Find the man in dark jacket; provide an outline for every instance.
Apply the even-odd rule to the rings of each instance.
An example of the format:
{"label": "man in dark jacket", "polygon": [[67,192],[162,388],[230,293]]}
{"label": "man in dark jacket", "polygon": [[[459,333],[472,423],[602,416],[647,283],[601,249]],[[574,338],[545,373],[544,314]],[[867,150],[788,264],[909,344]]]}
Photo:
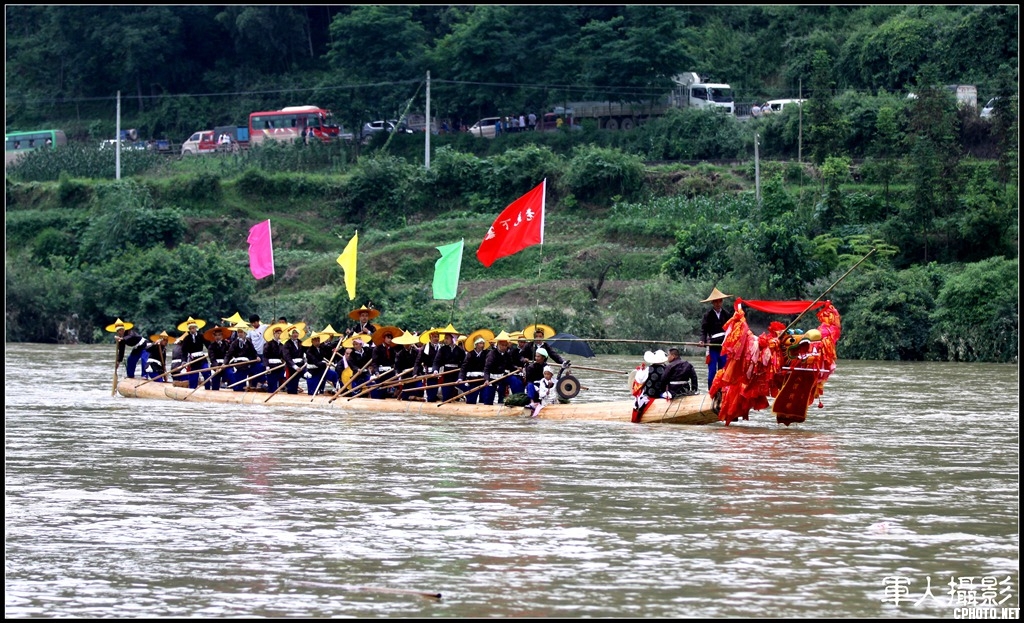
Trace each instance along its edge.
{"label": "man in dark jacket", "polygon": [[698,381],[694,367],[687,361],[681,359],[678,348],[670,348],[668,352],[668,361],[665,368],[664,377],[666,385],[666,390],[670,393],[672,398],[696,394]]}
{"label": "man in dark jacket", "polygon": [[701,327],[701,345],[707,347],[706,362],[708,366],[708,385],[710,389],[717,371],[725,367],[727,357],[722,352],[722,345],[726,332],[724,328],[725,323],[733,317],[733,310],[723,308],[723,301],[733,296],[722,293],[716,286],[710,296],[702,301],[712,303],[712,308],[704,314]]}

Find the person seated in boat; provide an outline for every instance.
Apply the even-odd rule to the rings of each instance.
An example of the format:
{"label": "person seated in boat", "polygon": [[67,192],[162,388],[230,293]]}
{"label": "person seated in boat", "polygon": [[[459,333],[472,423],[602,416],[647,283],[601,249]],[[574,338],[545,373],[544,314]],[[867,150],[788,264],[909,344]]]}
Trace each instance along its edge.
{"label": "person seated in boat", "polygon": [[346,336],[357,335],[363,334],[372,336],[379,328],[375,325],[370,323],[371,320],[377,318],[380,314],[379,310],[368,307],[365,304],[358,309],[352,311],[347,315],[357,322],[346,330]]}
{"label": "person seated in boat", "polygon": [[[436,373],[442,402],[452,399],[462,391],[458,385],[452,385],[452,383],[465,380],[460,375],[467,352],[456,342],[457,335],[454,331],[444,333],[442,337],[442,343],[433,359],[432,369]],[[427,395],[428,403],[437,400],[437,393],[435,389],[432,400],[428,388]],[[482,374],[482,359],[479,370]]]}
{"label": "person seated in boat", "polygon": [[533,362],[534,356],[532,344],[523,332],[519,331],[509,334],[513,342],[510,346],[510,350],[515,360],[524,366]]}
{"label": "person seated in boat", "polygon": [[548,387],[546,381],[553,387],[554,383],[547,364],[548,354],[544,348],[537,348],[534,361],[527,364],[524,368],[525,391],[530,400],[531,416],[536,418],[543,405],[542,401],[541,390]]}
{"label": "person seated in boat", "polygon": [[283,344],[284,359],[286,364],[286,393],[294,395],[298,393],[300,378],[305,370],[305,353],[306,349],[301,342],[305,329],[305,323],[298,323],[287,326],[284,332],[289,338]]}
{"label": "person seated in boat", "polygon": [[379,388],[380,385],[389,383],[395,376],[395,369],[398,347],[394,342],[394,337],[402,332],[396,327],[381,327],[373,336],[374,344],[371,368],[371,375],[370,382],[378,386],[369,393],[370,397],[374,399],[385,399],[389,393],[384,389]]}
{"label": "person seated in boat", "polygon": [[255,347],[249,337],[252,327],[244,323],[240,323],[234,326],[235,338],[230,345],[226,357],[226,363],[231,364],[225,374],[229,386],[235,391],[244,392],[247,384],[254,388],[259,381],[261,373],[266,369]]}
{"label": "person seated in boat", "polygon": [[[419,358],[418,337],[409,332],[406,332],[394,339],[394,343],[397,347],[395,359],[395,376],[393,380],[406,379],[412,379],[417,376],[417,362]],[[394,397],[404,400],[413,400],[417,394],[416,390],[422,387],[422,383],[418,380],[404,381],[400,384],[388,389],[388,393],[393,393]],[[418,393],[422,398],[422,392]]]}
{"label": "person seated in boat", "polygon": [[371,375],[370,368],[372,364],[372,352],[367,346],[363,339],[357,337],[353,339],[351,348],[347,348],[336,368],[340,380],[345,376],[345,371],[348,370],[351,377],[345,390],[346,394],[353,395],[358,393],[360,387],[369,381]]}
{"label": "person seated in boat", "polygon": [[460,369],[459,380],[461,384],[458,386],[464,395],[467,404],[475,404],[479,401],[484,390],[478,389],[484,384],[485,378],[484,370],[487,357],[487,340],[479,336],[473,339],[473,346],[472,350],[467,351]]}
{"label": "person seated in boat", "polygon": [[698,393],[698,380],[694,367],[687,361],[681,359],[679,349],[673,347],[668,350],[668,358],[664,373],[664,378],[666,385],[666,390],[672,398],[683,396],[694,395]]}
{"label": "person seated in boat", "polygon": [[[643,415],[654,399],[667,397],[666,389],[667,385],[665,378],[665,365],[668,361],[668,355],[661,349],[655,352],[647,351],[644,356],[644,360],[647,365],[644,370],[645,380],[641,386],[634,385],[634,406],[631,421],[636,423],[641,421]],[[639,382],[639,372],[637,382]]]}
{"label": "person seated in boat", "polygon": [[222,377],[227,378],[222,370],[227,360],[227,354],[229,347],[229,342],[224,339],[224,327],[216,326],[204,333],[204,339],[208,341],[207,348],[208,360],[207,358],[208,365],[212,368],[221,368],[218,370],[214,370],[209,380],[207,389],[216,390],[220,389]]}
{"label": "person seated in boat", "polygon": [[314,395],[318,393],[324,393],[328,383],[332,388],[338,383],[338,373],[328,365],[333,349],[329,351],[321,342],[322,334],[314,333],[302,344],[305,348],[304,354],[306,366],[304,376],[307,382],[307,389],[308,395]]}
{"label": "person seated in boat", "polygon": [[272,393],[277,391],[285,377],[285,359],[284,346],[281,339],[285,327],[275,324],[268,327],[271,337],[264,346],[263,361],[267,371],[267,390]]}
{"label": "person seated in boat", "polygon": [[147,378],[153,379],[157,382],[164,382],[164,375],[167,369],[165,364],[166,360],[169,355],[166,351],[167,346],[175,340],[165,330],[159,334],[151,335],[149,339],[149,346],[147,347],[148,357],[147,365],[143,370],[143,376]]}
{"label": "person seated in boat", "polygon": [[503,403],[507,393],[521,393],[523,389],[522,384],[522,379],[512,374],[520,368],[518,361],[514,359],[510,349],[509,335],[503,330],[495,338],[495,345],[489,352],[485,361],[484,369],[485,387],[481,391],[482,395],[481,400],[486,405]]}
{"label": "person seated in boat", "polygon": [[115,334],[116,350],[116,362],[115,367],[119,367],[124,359],[125,351],[129,350],[126,366],[126,371],[128,378],[134,378],[136,369],[140,361],[142,361],[142,370],[144,374],[149,360],[147,351],[148,341],[134,329],[133,323],[125,322],[118,318],[114,323],[106,327],[107,331]]}
{"label": "person seated in boat", "polygon": [[172,382],[185,374],[180,369],[183,362],[183,346],[180,341],[176,341],[171,349],[171,360],[168,369],[168,380]]}
{"label": "person seated in boat", "polygon": [[203,335],[198,333],[198,329],[205,325],[205,320],[190,318],[178,325],[178,329],[188,331],[177,341],[181,345],[184,362],[188,363],[185,374],[189,389],[194,389],[198,387],[200,376],[202,376],[204,385],[210,376],[206,371],[209,367],[205,351],[207,343]]}

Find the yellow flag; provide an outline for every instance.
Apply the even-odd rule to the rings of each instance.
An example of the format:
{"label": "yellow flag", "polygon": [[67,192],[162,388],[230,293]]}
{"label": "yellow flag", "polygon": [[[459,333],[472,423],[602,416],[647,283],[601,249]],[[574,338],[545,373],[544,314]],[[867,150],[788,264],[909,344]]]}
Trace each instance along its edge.
{"label": "yellow flag", "polygon": [[358,231],[357,231],[337,259],[337,263],[343,268],[345,283],[350,300],[355,299],[356,283],[357,249],[358,239]]}

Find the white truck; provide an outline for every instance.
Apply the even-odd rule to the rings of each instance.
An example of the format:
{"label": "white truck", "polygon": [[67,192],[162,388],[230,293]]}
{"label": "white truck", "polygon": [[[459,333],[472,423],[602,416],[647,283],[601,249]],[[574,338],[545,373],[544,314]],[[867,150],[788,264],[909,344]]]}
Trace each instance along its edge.
{"label": "white truck", "polygon": [[578,124],[581,120],[590,119],[596,120],[600,128],[610,130],[630,130],[652,118],[663,115],[671,108],[698,108],[711,109],[731,115],[735,114],[733,92],[730,84],[720,83],[704,83],[695,72],[685,72],[672,78],[675,85],[670,93],[652,100],[633,102],[590,101],[570,102],[555,108],[553,112],[571,117],[573,124]]}

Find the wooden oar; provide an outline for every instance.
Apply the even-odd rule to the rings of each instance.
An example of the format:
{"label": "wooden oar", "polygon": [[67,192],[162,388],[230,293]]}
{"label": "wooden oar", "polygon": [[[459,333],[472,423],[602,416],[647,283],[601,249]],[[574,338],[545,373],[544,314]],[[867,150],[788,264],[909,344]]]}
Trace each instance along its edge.
{"label": "wooden oar", "polygon": [[409,369],[399,374],[398,376],[388,380],[384,383],[375,386],[375,389],[385,389],[411,382],[422,380],[438,376],[434,374],[428,374],[416,376],[408,378],[403,378],[405,374],[413,370]]}
{"label": "wooden oar", "polygon": [[401,373],[395,377],[389,378],[382,383],[373,385],[357,394],[348,397],[349,401],[362,396],[371,391],[385,389],[408,382],[421,377],[415,377],[408,379],[404,379],[401,377],[414,369],[410,369]]}
{"label": "wooden oar", "polygon": [[673,344],[693,346],[701,346],[700,342],[685,342],[670,340],[644,340],[628,338],[559,338],[556,340],[549,338],[544,341],[571,342],[603,342],[626,343],[664,344]]}
{"label": "wooden oar", "polygon": [[116,396],[117,391],[118,379],[118,374],[119,362],[117,358],[118,350],[119,340],[115,340],[115,364],[113,374],[113,383],[111,397]]}
{"label": "wooden oar", "polygon": [[[275,371],[284,367],[288,364],[282,362],[281,364],[272,368],[268,369],[239,381],[238,381],[227,386],[228,388],[232,388],[238,385],[260,377],[269,373]],[[241,365],[240,363],[235,365]]]}
{"label": "wooden oar", "polygon": [[486,380],[483,384],[478,387],[459,394],[450,399],[437,404],[438,407],[456,400],[461,397],[477,392],[492,383],[495,383],[521,371],[521,367],[503,376],[493,380]]}
{"label": "wooden oar", "polygon": [[579,369],[583,370],[603,372],[619,374],[628,375],[630,372],[623,371],[583,366],[572,364],[569,369]]}
{"label": "wooden oar", "polygon": [[264,402],[268,402],[271,398],[287,386],[288,382],[289,382],[301,371],[307,367],[305,363],[299,367],[290,375],[286,378],[284,382],[280,385],[278,389],[271,393]]}
{"label": "wooden oar", "polygon": [[328,402],[328,404],[332,403],[338,398],[349,393],[351,391],[350,386],[353,381],[372,363],[372,357],[342,386]]}
{"label": "wooden oar", "polygon": [[[223,371],[230,367],[237,365],[245,365],[249,363],[254,363],[259,360],[250,360],[245,362],[240,362],[233,364],[227,364],[209,369],[211,371],[216,371],[205,382],[210,382]],[[195,388],[181,400],[185,400],[206,384],[204,383]]]}
{"label": "wooden oar", "polygon": [[[209,355],[203,355],[203,356],[192,360],[181,365],[166,373],[166,378],[172,378],[175,373],[187,367],[192,364],[206,359]],[[148,379],[142,383],[140,383],[139,387],[148,383],[157,380],[154,378],[150,378],[152,379]]]}
{"label": "wooden oar", "polygon": [[855,264],[844,274],[830,286],[802,312],[782,331],[785,333],[795,325],[806,312],[813,308],[816,303],[817,303],[837,285],[842,281],[855,269],[872,255],[878,249],[872,248],[864,257]]}

